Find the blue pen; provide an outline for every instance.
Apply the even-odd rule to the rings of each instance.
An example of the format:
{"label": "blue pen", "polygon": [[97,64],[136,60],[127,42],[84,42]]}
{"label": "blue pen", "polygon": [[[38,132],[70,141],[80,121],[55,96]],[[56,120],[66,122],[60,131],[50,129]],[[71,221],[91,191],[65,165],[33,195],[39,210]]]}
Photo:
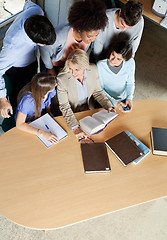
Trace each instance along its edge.
{"label": "blue pen", "polygon": [[[48,130],[50,129],[46,123],[45,126]],[[48,132],[53,133],[51,131]]]}
{"label": "blue pen", "polygon": [[49,130],[49,128],[45,123],[45,127]]}
{"label": "blue pen", "polygon": [[[49,131],[49,128],[47,124],[45,124],[45,126]],[[59,141],[57,138],[56,141]],[[50,133],[52,133],[51,130]]]}

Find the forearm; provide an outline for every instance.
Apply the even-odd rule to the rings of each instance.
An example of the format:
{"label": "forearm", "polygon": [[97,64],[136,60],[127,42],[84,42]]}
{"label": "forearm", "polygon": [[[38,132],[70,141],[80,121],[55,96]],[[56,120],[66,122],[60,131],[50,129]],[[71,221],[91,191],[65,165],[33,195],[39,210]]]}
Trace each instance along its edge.
{"label": "forearm", "polygon": [[55,71],[54,67],[51,69],[47,69],[47,73],[54,75],[56,75],[56,71]]}
{"label": "forearm", "polygon": [[36,135],[38,134],[40,130],[39,130],[36,128],[31,126],[27,123],[23,122],[25,123],[17,123],[17,120],[16,122],[16,127],[21,130],[25,132],[26,132]]}
{"label": "forearm", "polygon": [[60,103],[60,109],[65,120],[67,124],[72,131],[73,127],[78,126],[79,124],[76,118],[75,117],[75,116],[70,106],[69,107],[65,104],[61,105]]}
{"label": "forearm", "polygon": [[52,132],[47,132],[40,129],[38,129],[29,125],[30,124],[23,122],[25,123],[20,123],[20,124],[16,122],[16,127],[21,130],[35,135],[40,136],[44,138],[50,142],[53,143],[58,143],[59,141],[56,135],[51,133]]}
{"label": "forearm", "polygon": [[135,86],[134,84],[128,84],[127,87],[127,97],[125,98],[132,100],[133,98],[133,97]]}
{"label": "forearm", "polygon": [[2,99],[5,98],[6,98],[7,91],[6,90],[5,85],[5,81],[3,77],[1,75],[0,78],[0,101],[2,97]]}
{"label": "forearm", "polygon": [[101,106],[106,109],[114,107],[111,101],[108,99],[103,91],[104,90],[98,90],[100,91],[96,91],[93,95],[95,99],[98,103],[100,103]]}

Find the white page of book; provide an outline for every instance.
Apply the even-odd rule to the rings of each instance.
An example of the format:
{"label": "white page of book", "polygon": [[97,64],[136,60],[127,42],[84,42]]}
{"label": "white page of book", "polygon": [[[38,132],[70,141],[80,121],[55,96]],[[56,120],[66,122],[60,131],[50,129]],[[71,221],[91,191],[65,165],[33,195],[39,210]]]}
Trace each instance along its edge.
{"label": "white page of book", "polygon": [[101,122],[102,122],[106,125],[107,124],[118,115],[118,113],[112,112],[108,112],[108,111],[104,109],[105,110],[102,110],[98,112],[93,114],[92,117],[96,119]]}
{"label": "white page of book", "polygon": [[94,118],[93,118],[89,116],[88,116],[84,118],[79,121],[80,125],[80,128],[84,131],[89,134],[93,134],[104,128],[104,124],[101,122],[100,122]]}
{"label": "white page of book", "polygon": [[[59,141],[65,137],[67,136],[67,134],[63,128],[47,113],[46,114],[37,119],[31,123],[28,125],[30,125],[38,129],[44,130],[45,131],[50,132],[54,134],[58,137]],[[52,146],[53,144],[48,141],[44,138],[40,136],[38,136],[41,141],[48,147]],[[49,129],[47,129],[46,125],[47,125]]]}

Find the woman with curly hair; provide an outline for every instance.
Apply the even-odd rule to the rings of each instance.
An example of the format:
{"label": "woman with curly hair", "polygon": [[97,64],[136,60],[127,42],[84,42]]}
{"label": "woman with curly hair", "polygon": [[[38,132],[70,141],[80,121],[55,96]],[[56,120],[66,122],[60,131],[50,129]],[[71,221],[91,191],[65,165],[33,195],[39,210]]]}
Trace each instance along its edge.
{"label": "woman with curly hair", "polygon": [[95,40],[99,33],[99,30],[104,30],[105,27],[108,21],[108,19],[105,12],[106,8],[105,4],[100,0],[84,0],[86,1],[81,1],[74,3],[71,7],[69,11],[68,18],[69,24],[59,26],[55,29],[56,33],[56,40],[54,44],[49,46],[45,46],[40,48],[40,52],[42,60],[48,72],[52,74],[56,74],[57,70],[61,67],[63,67],[67,57],[69,53],[75,49],[82,49],[85,51],[87,51],[91,43]]}

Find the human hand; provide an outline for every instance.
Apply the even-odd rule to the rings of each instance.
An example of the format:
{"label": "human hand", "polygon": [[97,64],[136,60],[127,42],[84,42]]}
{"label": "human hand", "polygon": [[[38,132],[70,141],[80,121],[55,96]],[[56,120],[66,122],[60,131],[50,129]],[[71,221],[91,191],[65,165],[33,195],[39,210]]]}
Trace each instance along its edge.
{"label": "human hand", "polygon": [[[119,100],[116,104],[116,106],[120,111],[124,112],[128,112],[132,110],[132,105],[133,107],[132,102],[130,99],[126,99],[125,103],[124,103],[120,101]],[[124,110],[123,107],[127,107],[130,109],[128,111]]]}
{"label": "human hand", "polygon": [[116,104],[116,106],[120,111],[124,112],[123,108],[121,107],[126,107],[126,104],[120,101],[119,100]]}
{"label": "human hand", "polygon": [[126,106],[130,109],[128,110],[132,110],[133,106],[132,100],[128,99],[126,99]]}
{"label": "human hand", "polygon": [[77,128],[73,129],[73,132],[78,139],[85,138],[87,138],[87,134],[82,131],[79,127],[75,127]]}
{"label": "human hand", "polygon": [[45,139],[51,143],[56,144],[59,142],[59,141],[56,135],[50,132],[47,132],[42,130],[38,130],[37,133],[37,135],[44,137]]}
{"label": "human hand", "polygon": [[115,112],[117,111],[113,108],[108,108],[108,112]]}
{"label": "human hand", "polygon": [[8,112],[9,109],[11,115],[12,113],[13,115],[13,110],[11,105],[7,100],[6,98],[1,98],[0,101],[0,112],[1,116],[5,118],[9,118],[10,116]]}

